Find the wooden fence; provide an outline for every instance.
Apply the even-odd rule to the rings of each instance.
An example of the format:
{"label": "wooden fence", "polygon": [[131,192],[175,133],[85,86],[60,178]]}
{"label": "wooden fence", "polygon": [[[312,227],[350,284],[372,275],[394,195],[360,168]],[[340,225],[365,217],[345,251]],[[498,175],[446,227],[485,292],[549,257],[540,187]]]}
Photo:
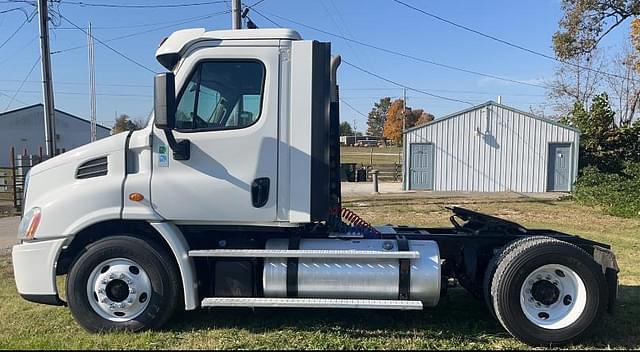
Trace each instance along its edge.
{"label": "wooden fence", "polygon": [[358,181],[358,172],[363,172],[357,170],[365,170],[366,174],[366,181],[373,181],[370,172],[372,170],[378,170],[378,179],[381,181],[393,181],[398,182],[402,181],[402,164],[397,163],[387,164],[365,165],[361,163],[342,163],[342,181]]}

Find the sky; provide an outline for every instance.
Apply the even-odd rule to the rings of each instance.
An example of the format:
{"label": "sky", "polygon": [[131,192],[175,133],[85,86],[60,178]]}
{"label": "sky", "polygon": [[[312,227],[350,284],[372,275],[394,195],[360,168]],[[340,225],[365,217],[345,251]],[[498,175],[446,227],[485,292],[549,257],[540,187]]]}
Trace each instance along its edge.
{"label": "sky", "polygon": [[[544,88],[501,80],[449,69],[376,50],[302,26],[302,24],[365,43],[437,63],[535,85],[542,85],[551,79],[558,63],[483,37],[429,17],[390,0],[263,0],[254,8],[274,23],[254,12],[248,15],[260,28],[280,26],[295,29],[306,39],[332,42],[332,53],[341,55],[345,61],[399,84],[422,91],[407,90],[407,106],[432,112],[437,118],[501,96],[502,103],[525,111],[542,110],[547,114],[553,112]],[[117,115],[125,113],[135,119],[146,120],[153,106],[153,71],[161,73],[164,69],[155,59],[155,52],[161,40],[176,30],[187,28],[228,29],[231,25],[231,15],[222,12],[229,10],[229,2],[172,8],[129,8],[89,7],[80,4],[190,4],[208,2],[204,0],[62,0],[56,9],[70,21],[83,28],[92,22],[93,36],[139,64],[133,63],[97,42],[95,48],[98,123],[110,127]],[[551,39],[562,15],[560,0],[427,1],[403,0],[407,3],[446,19],[527,48],[553,56]],[[20,10],[0,13],[0,112],[42,101],[37,18],[25,24],[6,44],[2,45],[26,19]],[[88,119],[90,107],[87,35],[63,19],[55,18],[51,26],[51,46],[56,108]],[[341,90],[341,119],[355,125],[357,131],[366,131],[366,115],[382,96],[402,97],[402,88],[343,63],[338,73]],[[600,45],[605,48],[614,48],[628,36],[628,25],[615,30]],[[8,0],[0,0],[0,12],[19,7],[31,13],[35,8],[27,2],[12,3]],[[425,92],[464,102],[453,101],[422,94]],[[247,0],[249,7],[259,0]]]}

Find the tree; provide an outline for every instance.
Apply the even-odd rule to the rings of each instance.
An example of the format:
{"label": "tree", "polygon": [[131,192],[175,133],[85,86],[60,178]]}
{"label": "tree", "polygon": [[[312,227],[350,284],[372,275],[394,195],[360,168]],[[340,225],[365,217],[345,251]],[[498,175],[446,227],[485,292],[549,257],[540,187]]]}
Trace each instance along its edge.
{"label": "tree", "polygon": [[624,167],[624,162],[640,162],[640,122],[628,123],[618,127],[615,122],[615,112],[611,106],[606,92],[594,97],[590,110],[586,110],[580,102],[576,102],[572,112],[561,121],[581,130],[580,147],[580,164],[581,168],[589,166],[595,167],[601,171],[609,173],[619,173]]}
{"label": "tree", "polygon": [[574,127],[578,129],[583,133],[589,128],[590,122],[590,118],[589,114],[582,103],[578,101],[576,101],[572,110],[568,115],[561,118],[560,121],[562,123]]}
{"label": "tree", "polygon": [[122,132],[135,130],[140,129],[144,126],[138,121],[133,120],[126,114],[122,114],[117,118],[116,118],[114,126],[112,127],[111,134],[114,135]]}
{"label": "tree", "polygon": [[388,109],[383,131],[383,136],[388,139],[399,145],[402,140],[403,114],[403,108],[404,102],[400,99],[396,99],[391,105]]}
{"label": "tree", "polygon": [[612,105],[617,114],[618,122],[623,123],[629,123],[635,118],[640,99],[640,20],[634,19],[631,23],[630,41],[624,44],[619,52],[609,56],[607,62],[604,61],[602,53],[599,49],[593,48],[586,52],[580,52],[563,60],[568,63],[559,65],[552,81],[546,84],[549,90],[548,96],[555,106],[555,110],[561,115],[565,115],[571,112],[575,102],[579,102],[586,108],[590,105],[591,101],[598,91],[607,90],[611,92],[610,96]]}
{"label": "tree", "polygon": [[352,135],[354,134],[353,130],[351,126],[348,122],[345,121],[340,123],[339,128],[340,132],[340,136],[345,136]]}
{"label": "tree", "polygon": [[640,15],[640,0],[562,0],[562,7],[564,14],[560,22],[560,28],[553,36],[553,44],[556,55],[564,60],[576,57],[590,52],[596,48],[601,39],[626,20],[632,17]]}
{"label": "tree", "polygon": [[383,136],[383,131],[388,110],[391,104],[391,97],[385,97],[380,99],[380,101],[374,104],[374,106],[371,111],[368,115],[367,126],[368,124],[367,134],[372,136],[376,136],[380,137]]}
{"label": "tree", "polygon": [[383,136],[397,144],[401,144],[403,133],[403,124],[405,129],[420,125],[422,125],[434,120],[435,116],[421,109],[413,109],[410,107],[404,107],[404,101],[401,99],[397,99],[392,103],[387,112],[387,116],[384,126]]}
{"label": "tree", "polygon": [[[607,75],[604,76],[607,86],[612,94],[613,101],[617,116],[617,121],[619,125],[630,124],[633,120],[639,108],[640,102],[640,52],[637,50],[640,46],[636,46],[629,43],[623,47],[622,51],[615,56],[610,67],[610,72],[615,73],[618,77]],[[632,42],[640,40],[640,26],[638,21],[634,19],[633,23],[636,24],[632,30]],[[623,76],[624,79],[618,78]]]}
{"label": "tree", "polygon": [[435,118],[436,117],[432,114],[427,112],[422,111],[422,112],[415,125],[416,126],[421,126],[426,124],[434,120]]}
{"label": "tree", "polygon": [[558,66],[551,82],[547,83],[548,93],[549,98],[553,103],[556,111],[561,115],[565,115],[570,113],[576,102],[581,103],[583,107],[588,106],[592,99],[602,87],[603,79],[603,75],[598,72],[604,70],[604,64],[600,53],[596,51],[579,55],[566,60],[572,64],[562,64]]}

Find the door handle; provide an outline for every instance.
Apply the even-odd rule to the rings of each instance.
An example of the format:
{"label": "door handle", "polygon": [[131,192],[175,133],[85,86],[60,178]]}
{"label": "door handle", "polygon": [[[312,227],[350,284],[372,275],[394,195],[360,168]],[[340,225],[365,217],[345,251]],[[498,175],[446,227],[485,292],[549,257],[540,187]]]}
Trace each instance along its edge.
{"label": "door handle", "polygon": [[270,185],[270,179],[266,177],[261,177],[263,178],[258,178],[253,181],[251,185],[252,203],[255,208],[259,208],[264,206],[268,202]]}

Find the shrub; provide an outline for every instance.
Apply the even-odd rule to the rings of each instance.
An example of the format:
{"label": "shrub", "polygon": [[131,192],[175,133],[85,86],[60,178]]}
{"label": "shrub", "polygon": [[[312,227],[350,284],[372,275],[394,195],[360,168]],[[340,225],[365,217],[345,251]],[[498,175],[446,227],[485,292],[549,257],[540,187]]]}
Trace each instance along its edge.
{"label": "shrub", "polygon": [[628,217],[640,217],[640,163],[625,162],[621,173],[605,173],[592,166],[583,168],[580,176],[576,182],[573,195],[578,202],[583,204],[601,206],[608,213],[615,216]]}

